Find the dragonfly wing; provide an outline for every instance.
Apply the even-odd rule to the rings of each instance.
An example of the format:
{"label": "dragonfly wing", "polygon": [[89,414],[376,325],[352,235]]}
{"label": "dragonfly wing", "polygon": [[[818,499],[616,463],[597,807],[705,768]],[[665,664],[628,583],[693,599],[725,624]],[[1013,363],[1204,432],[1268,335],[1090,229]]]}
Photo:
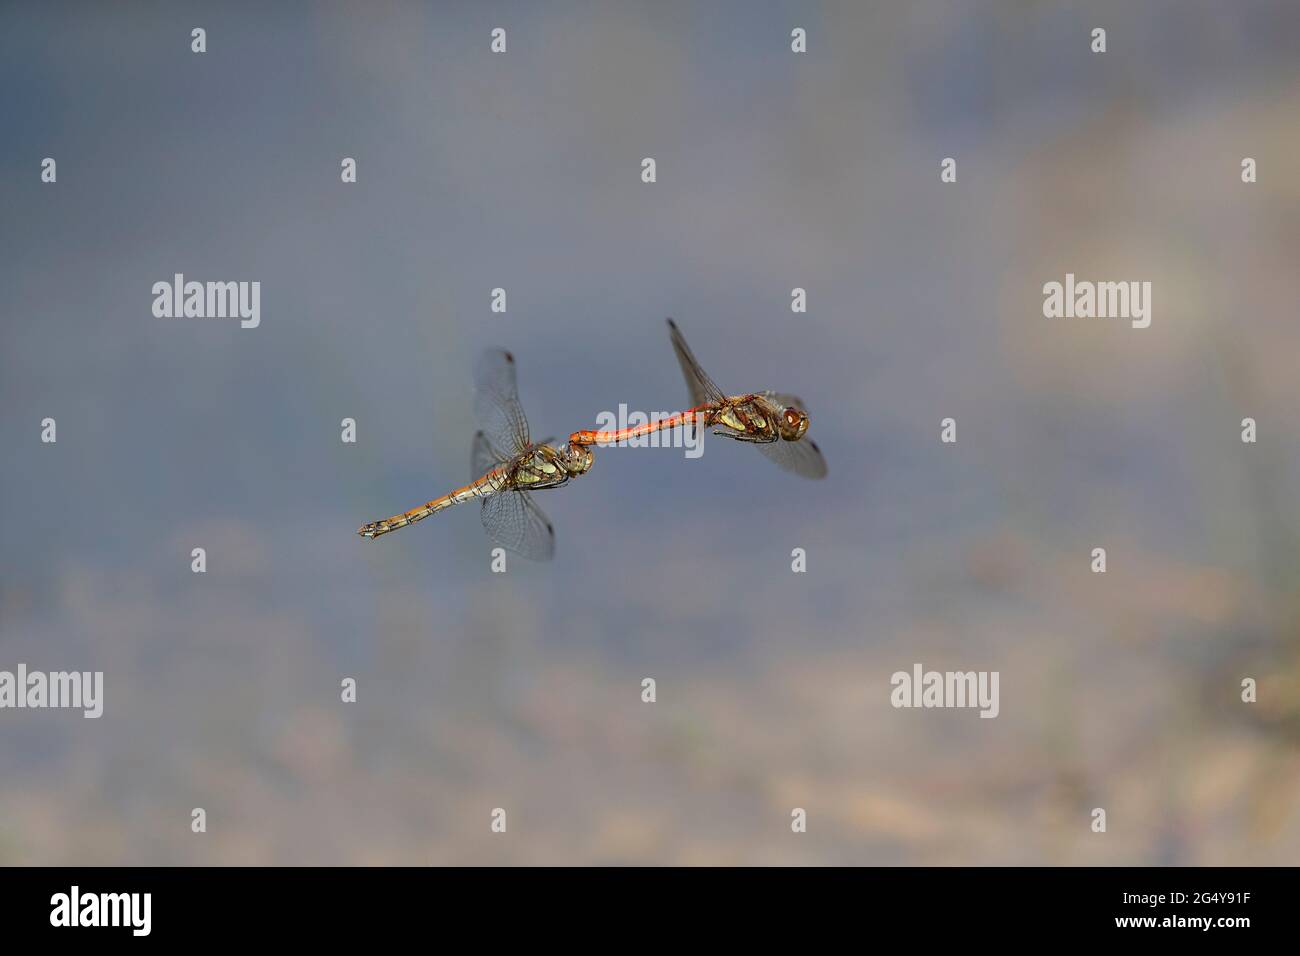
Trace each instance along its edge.
{"label": "dragonfly wing", "polygon": [[529,445],[529,426],[518,396],[515,361],[511,353],[503,350],[493,350],[485,353],[478,362],[475,372],[475,416],[490,446],[506,456],[517,454]]}
{"label": "dragonfly wing", "polygon": [[471,478],[477,478],[496,468],[505,461],[506,457],[493,445],[484,432],[481,430],[475,433],[472,450]]}
{"label": "dragonfly wing", "polygon": [[782,411],[786,408],[790,407],[807,412],[807,407],[803,400],[797,396],[786,393],[779,393],[771,391],[763,391],[762,395],[782,407]]}
{"label": "dragonfly wing", "polygon": [[[824,458],[815,442],[805,437],[793,442],[782,440],[757,445],[765,455],[782,467],[808,478],[818,479],[826,477],[828,469]],[[792,394],[764,391],[763,396],[778,406],[782,414],[788,407],[807,413],[807,407],[802,399]]]}
{"label": "dragonfly wing", "polygon": [[533,560],[549,561],[554,555],[554,532],[549,520],[525,490],[507,490],[484,499],[481,514],[483,526],[491,539],[506,549]]}
{"label": "dragonfly wing", "polygon": [[816,443],[806,437],[796,441],[778,440],[754,445],[767,457],[783,468],[807,478],[818,479],[826,477],[828,470],[826,462]]}
{"label": "dragonfly wing", "polygon": [[674,321],[670,317],[667,321],[670,328],[673,347],[690,391],[692,405],[696,407],[706,404],[717,404],[725,401],[725,395],[703,370],[694,356]]}

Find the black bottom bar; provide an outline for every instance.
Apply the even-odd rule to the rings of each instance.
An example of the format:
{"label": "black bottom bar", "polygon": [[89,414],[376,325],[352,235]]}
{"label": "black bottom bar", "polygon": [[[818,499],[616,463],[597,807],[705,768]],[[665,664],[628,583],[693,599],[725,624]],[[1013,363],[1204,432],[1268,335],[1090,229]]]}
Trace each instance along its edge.
{"label": "black bottom bar", "polygon": [[1130,937],[1137,941],[1211,939],[1220,944],[1288,932],[1294,869],[907,869],[587,870],[283,869],[36,868],[0,870],[0,908],[6,941],[76,935],[81,944],[134,937],[205,942],[292,939],[295,943],[400,940],[422,930],[449,944],[459,931],[508,935],[512,931],[577,940],[598,927],[623,926],[629,940],[647,935],[667,942],[674,927],[690,925],[696,941],[713,933],[734,942],[787,928],[811,938],[845,933],[864,941],[893,933],[919,933],[918,942],[1041,939],[1044,931],[1085,939]]}

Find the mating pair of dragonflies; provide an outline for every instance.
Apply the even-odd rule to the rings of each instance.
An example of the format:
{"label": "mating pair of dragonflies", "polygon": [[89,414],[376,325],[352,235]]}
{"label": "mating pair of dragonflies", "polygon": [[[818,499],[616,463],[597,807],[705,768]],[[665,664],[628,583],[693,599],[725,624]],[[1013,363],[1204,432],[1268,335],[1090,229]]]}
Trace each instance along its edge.
{"label": "mating pair of dragonflies", "polygon": [[672,343],[690,392],[691,408],[657,420],[613,431],[575,431],[564,444],[533,443],[517,390],[515,362],[511,353],[497,350],[485,354],[476,371],[475,412],[480,429],[475,435],[472,454],[474,482],[401,514],[364,525],[357,534],[374,539],[462,502],[481,500],[482,523],[490,538],[509,550],[535,560],[549,560],[554,554],[554,531],[529,491],[558,487],[589,470],[594,460],[592,447],[616,444],[672,427],[704,428],[716,435],[754,444],[767,458],[805,478],[823,478],[828,470],[818,446],[805,436],[809,423],[803,402],[791,395],[768,391],[727,396],[701,368],[672,319],[668,319]]}

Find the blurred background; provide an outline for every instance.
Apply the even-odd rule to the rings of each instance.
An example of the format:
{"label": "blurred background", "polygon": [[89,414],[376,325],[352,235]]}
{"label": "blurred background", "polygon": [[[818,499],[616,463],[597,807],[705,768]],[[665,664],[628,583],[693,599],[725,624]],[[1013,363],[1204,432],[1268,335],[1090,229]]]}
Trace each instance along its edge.
{"label": "blurred background", "polygon": [[[0,711],[0,864],[1295,864],[1300,857],[1300,549],[1297,274],[1300,253],[1300,11],[1287,2],[512,4],[6,5],[0,13],[0,669],[104,670],[106,712]],[[601,410],[676,411],[687,399],[663,323],[670,314],[724,390],[788,390],[806,397],[831,476],[808,483],[718,439],[695,461],[672,449],[606,449],[580,481],[537,497],[558,532],[558,559],[493,574],[476,507],[458,508],[374,543],[355,536],[358,525],[419,504],[468,480],[473,360],[489,345],[513,350],[535,437],[594,426]],[[912,667],[1001,672],[1001,712],[893,710],[888,678]],[[1042,317],[1042,284],[1078,278],[1153,282],[1153,324]],[[261,325],[152,317],[153,282],[191,279],[261,281]],[[341,158],[357,158],[358,183],[340,183]],[[492,808],[508,810],[508,834],[489,832]],[[790,833],[791,808],[808,810],[808,833]],[[1089,572],[1093,547],[1108,549],[1108,573]],[[1240,703],[1245,676],[1259,680],[1259,703]],[[808,314],[791,314],[793,287],[808,289]],[[190,833],[191,807],[207,810],[208,833]],[[793,27],[808,30],[808,53],[789,52]],[[957,445],[938,441],[946,416],[958,419]],[[208,53],[190,52],[190,29],[206,28]],[[208,572],[190,573],[191,548],[207,549]],[[1091,808],[1107,809],[1108,833],[1090,832]],[[506,28],[508,53],[489,53],[489,33]],[[939,183],[942,158],[957,159],[957,183]],[[57,419],[57,444],[40,443],[42,418]],[[357,678],[357,703],[340,702],[340,680]],[[57,184],[39,182],[45,156],[58,160]],[[657,159],[658,183],[639,181],[644,156]],[[357,419],[358,443],[340,442],[342,418]],[[1108,53],[1089,52],[1095,26],[1106,28]],[[790,573],[794,547],[807,549],[807,574]],[[1257,159],[1259,183],[1241,183],[1245,156]],[[488,309],[496,286],[508,290],[508,313]],[[1258,420],[1258,444],[1240,442],[1246,416]],[[642,678],[657,680],[658,703],[641,703]]]}

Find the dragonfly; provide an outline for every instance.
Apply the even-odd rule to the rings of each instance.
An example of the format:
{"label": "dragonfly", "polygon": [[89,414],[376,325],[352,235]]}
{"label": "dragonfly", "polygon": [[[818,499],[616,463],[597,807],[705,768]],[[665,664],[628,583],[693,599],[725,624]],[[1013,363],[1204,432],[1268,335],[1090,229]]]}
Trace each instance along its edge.
{"label": "dragonfly", "polygon": [[551,439],[536,444],[531,440],[528,422],[518,396],[515,358],[506,350],[492,350],[483,355],[475,370],[475,413],[479,427],[472,444],[472,473],[477,477],[468,484],[409,511],[363,525],[356,533],[372,540],[458,504],[480,499],[482,523],[491,540],[511,551],[534,560],[550,560],[554,554],[554,527],[530,495],[530,491],[558,487],[589,470],[595,457],[589,447],[570,443],[554,447]]}
{"label": "dragonfly", "polygon": [[654,421],[613,431],[578,431],[568,437],[569,447],[614,444],[669,428],[684,426],[709,428],[713,434],[753,444],[768,458],[787,470],[811,479],[825,478],[828,466],[817,444],[805,436],[810,423],[804,402],[796,396],[770,391],[728,396],[714,383],[696,359],[675,322],[669,317],[668,324],[675,353],[688,386],[692,408]]}

